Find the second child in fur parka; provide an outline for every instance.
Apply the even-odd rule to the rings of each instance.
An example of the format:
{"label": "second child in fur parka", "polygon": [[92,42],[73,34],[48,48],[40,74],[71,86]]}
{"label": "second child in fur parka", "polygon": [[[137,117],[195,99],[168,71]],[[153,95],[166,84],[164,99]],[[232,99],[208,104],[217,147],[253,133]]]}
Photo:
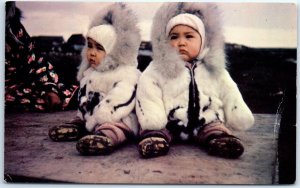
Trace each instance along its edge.
{"label": "second child in fur parka", "polygon": [[170,141],[178,140],[191,141],[204,147],[210,154],[228,158],[237,158],[242,155],[244,148],[240,139],[236,138],[229,129],[246,130],[254,124],[254,117],[242,97],[237,86],[226,69],[225,61],[224,42],[219,11],[215,5],[210,3],[165,3],[157,12],[153,21],[151,37],[153,48],[153,60],[141,76],[138,84],[137,95],[136,111],[141,128],[141,140],[139,144],[139,151],[142,157],[154,157],[168,153]]}
{"label": "second child in fur parka", "polygon": [[77,77],[80,82],[80,88],[78,96],[79,104],[78,116],[84,123],[84,127],[87,135],[81,138],[77,143],[76,147],[79,152],[84,155],[90,155],[107,154],[111,152],[118,146],[126,142],[129,137],[137,135],[138,131],[137,117],[133,112],[135,105],[135,99],[137,83],[140,73],[137,68],[137,60],[138,50],[140,43],[140,37],[139,30],[136,25],[137,19],[131,10],[124,3],[114,3],[99,13],[91,24],[87,36],[87,44],[83,50],[82,55],[82,61],[78,72]]}

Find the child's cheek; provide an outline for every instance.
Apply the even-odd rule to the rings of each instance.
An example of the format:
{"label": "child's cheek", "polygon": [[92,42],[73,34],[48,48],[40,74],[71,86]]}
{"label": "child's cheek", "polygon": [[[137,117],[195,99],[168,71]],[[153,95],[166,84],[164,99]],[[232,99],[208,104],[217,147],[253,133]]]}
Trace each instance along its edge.
{"label": "child's cheek", "polygon": [[169,43],[170,45],[178,50],[177,47],[176,43],[174,41],[170,40],[169,39]]}

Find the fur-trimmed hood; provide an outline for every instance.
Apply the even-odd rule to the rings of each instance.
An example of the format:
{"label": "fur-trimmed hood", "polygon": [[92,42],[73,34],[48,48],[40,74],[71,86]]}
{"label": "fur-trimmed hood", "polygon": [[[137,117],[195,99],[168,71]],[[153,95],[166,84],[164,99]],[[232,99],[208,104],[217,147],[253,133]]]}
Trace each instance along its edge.
{"label": "fur-trimmed hood", "polygon": [[169,78],[175,78],[179,73],[185,69],[185,64],[178,54],[176,50],[169,45],[167,37],[165,33],[167,24],[171,18],[181,13],[190,13],[195,15],[199,17],[203,22],[205,27],[206,39],[204,50],[198,58],[199,62],[202,61],[205,65],[208,71],[214,74],[217,74],[225,68],[226,64],[224,48],[224,40],[222,28],[221,23],[220,12],[215,4],[211,3],[185,2],[168,3],[163,4],[157,12],[153,20],[152,30],[151,35],[151,39],[153,47],[153,66],[155,66],[157,71],[159,71],[164,77]]}
{"label": "fur-trimmed hood", "polygon": [[[89,29],[95,26],[103,24],[111,24],[114,28],[116,32],[117,36],[116,42],[113,48],[110,53],[106,55],[105,59],[96,67],[97,71],[101,72],[105,71],[112,70],[121,65],[128,65],[137,66],[137,59],[138,51],[140,44],[141,40],[140,31],[137,26],[138,21],[136,16],[130,8],[126,4],[122,3],[115,3],[101,10],[99,13],[91,23]],[[76,78],[80,81],[83,77],[83,73],[88,67],[88,63],[86,58],[86,54],[87,46],[85,46],[82,52],[82,61]]]}

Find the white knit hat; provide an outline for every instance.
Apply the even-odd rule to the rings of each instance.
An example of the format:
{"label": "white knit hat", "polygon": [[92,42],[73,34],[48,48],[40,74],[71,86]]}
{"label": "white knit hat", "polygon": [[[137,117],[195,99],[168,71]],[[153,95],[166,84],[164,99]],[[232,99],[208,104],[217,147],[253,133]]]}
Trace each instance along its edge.
{"label": "white knit hat", "polygon": [[184,14],[180,14],[170,19],[166,27],[166,35],[168,36],[170,32],[175,26],[180,25],[186,25],[193,28],[194,29],[200,34],[201,38],[202,46],[201,44],[200,53],[201,53],[204,47],[205,39],[205,28],[203,23],[201,19],[193,14],[183,13]]}
{"label": "white knit hat", "polygon": [[116,32],[113,26],[109,25],[101,25],[93,27],[88,31],[87,36],[88,37],[94,40],[98,43],[102,45],[104,47],[106,54],[110,53],[113,48],[117,38]]}

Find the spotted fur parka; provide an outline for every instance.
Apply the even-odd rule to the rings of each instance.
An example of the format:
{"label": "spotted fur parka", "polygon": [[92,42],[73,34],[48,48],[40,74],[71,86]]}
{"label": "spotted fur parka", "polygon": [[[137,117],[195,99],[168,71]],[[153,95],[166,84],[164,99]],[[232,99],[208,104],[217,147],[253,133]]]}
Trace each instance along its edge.
{"label": "spotted fur parka", "polygon": [[117,36],[116,42],[111,52],[105,56],[104,60],[94,69],[89,67],[86,56],[86,52],[87,46],[85,46],[82,52],[82,61],[76,78],[80,81],[79,102],[79,107],[78,114],[80,118],[86,121],[86,129],[93,132],[95,125],[109,122],[113,123],[122,121],[124,123],[137,135],[138,129],[136,116],[133,112],[135,105],[135,100],[137,83],[140,73],[137,68],[137,60],[138,50],[140,43],[140,37],[139,30],[136,25],[137,23],[137,19],[133,12],[128,8],[126,4],[120,3],[115,3],[100,12],[92,22],[89,28],[103,24],[110,24],[115,28]]}
{"label": "spotted fur parka", "polygon": [[[226,64],[224,48],[224,39],[220,19],[220,13],[215,4],[209,3],[180,3],[165,3],[158,10],[153,21],[151,37],[153,48],[153,60],[141,76],[138,84],[137,93],[136,111],[140,125],[142,130],[158,130],[165,129],[174,130],[178,129],[191,136],[196,135],[201,128],[205,125],[215,121],[223,121],[227,127],[239,130],[245,130],[251,127],[254,123],[254,118],[250,110],[245,103],[237,86],[230,76],[226,68]],[[206,40],[204,50],[194,61],[192,68],[188,68],[175,49],[168,43],[168,39],[165,33],[167,23],[173,17],[181,13],[190,13],[200,17],[204,24],[206,33]]]}

